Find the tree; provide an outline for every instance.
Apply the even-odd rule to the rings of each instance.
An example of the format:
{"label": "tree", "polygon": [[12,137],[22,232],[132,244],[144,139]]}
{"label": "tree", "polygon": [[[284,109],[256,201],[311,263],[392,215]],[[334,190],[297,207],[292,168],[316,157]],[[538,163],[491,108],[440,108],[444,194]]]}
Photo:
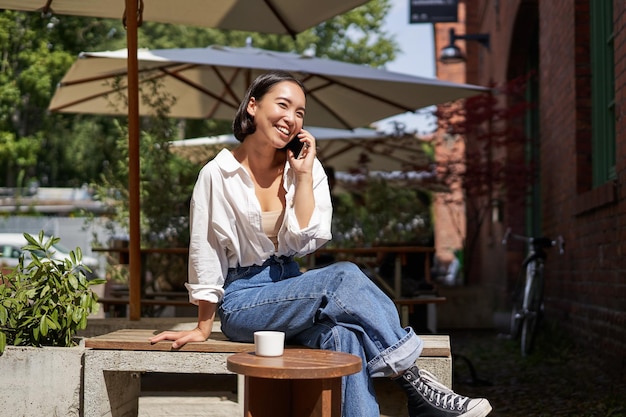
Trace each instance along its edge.
{"label": "tree", "polygon": [[44,127],[41,113],[45,112],[45,108],[52,95],[56,82],[72,59],[72,55],[50,49],[46,38],[38,35],[46,30],[37,30],[35,19],[23,13],[6,11],[0,14],[0,45],[3,59],[0,68],[0,143],[2,147],[0,151],[0,165],[5,174],[0,183],[11,186],[17,186],[17,177],[32,176]]}
{"label": "tree", "polygon": [[435,136],[435,147],[438,151],[437,166],[440,181],[447,186],[450,192],[440,194],[441,199],[451,213],[458,213],[461,206],[465,208],[465,224],[460,223],[461,219],[452,215],[457,233],[464,238],[464,272],[468,277],[472,271],[472,262],[480,232],[489,216],[504,201],[514,206],[525,206],[532,185],[535,161],[528,157],[526,151],[533,138],[528,137],[524,129],[523,119],[533,104],[528,102],[525,97],[526,86],[533,74],[528,74],[498,86],[493,86],[492,91],[466,99],[463,104],[455,102],[439,106],[435,112],[438,122],[438,132]]}
{"label": "tree", "polygon": [[95,159],[93,155],[108,156],[105,140],[102,148],[98,148],[102,142],[90,140],[95,137],[91,120],[48,114],[47,106],[59,81],[81,50],[90,49],[95,45],[107,46],[112,40],[108,35],[111,26],[118,24],[112,21],[65,16],[60,17],[4,10],[0,14],[0,48],[3,57],[0,71],[0,166],[4,175],[0,180],[0,185],[23,186],[32,181],[49,185],[79,185],[94,177],[103,159]]}

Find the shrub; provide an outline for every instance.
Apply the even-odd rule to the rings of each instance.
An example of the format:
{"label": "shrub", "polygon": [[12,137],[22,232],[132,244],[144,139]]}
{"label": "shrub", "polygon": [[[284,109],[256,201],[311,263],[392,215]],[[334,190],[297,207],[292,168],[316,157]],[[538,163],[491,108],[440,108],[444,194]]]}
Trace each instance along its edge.
{"label": "shrub", "polygon": [[24,346],[58,346],[67,347],[75,345],[74,337],[77,331],[86,328],[88,316],[98,308],[97,295],[89,288],[93,285],[105,283],[102,279],[88,280],[85,272],[90,272],[87,267],[81,264],[82,252],[79,248],[70,252],[70,256],[62,261],[53,259],[51,246],[61,239],[53,237],[44,242],[43,230],[36,239],[31,235],[23,234],[29,243],[21,249],[29,253],[31,259],[27,265],[24,255],[21,256],[18,266],[8,274],[0,274],[0,354],[7,345]]}

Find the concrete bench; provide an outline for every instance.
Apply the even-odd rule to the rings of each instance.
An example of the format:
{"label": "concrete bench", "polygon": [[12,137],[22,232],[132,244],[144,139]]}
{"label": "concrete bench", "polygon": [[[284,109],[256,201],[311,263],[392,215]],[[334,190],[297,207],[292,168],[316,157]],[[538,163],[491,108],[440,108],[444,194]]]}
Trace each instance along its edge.
{"label": "concrete bench", "polygon": [[[227,357],[235,353],[255,350],[253,344],[231,342],[216,328],[208,341],[203,342],[189,343],[180,349],[173,350],[170,342],[150,343],[148,339],[159,331],[147,329],[123,329],[106,334],[85,339],[84,374],[83,396],[84,400],[84,417],[119,416],[137,416],[141,383],[141,374],[146,372],[204,374],[232,374],[227,368]],[[445,385],[450,387],[452,383],[452,364],[449,337],[442,335],[421,335],[425,343],[423,352],[417,363],[420,368],[430,371]],[[242,378],[241,377],[238,390],[239,402],[242,398]]]}

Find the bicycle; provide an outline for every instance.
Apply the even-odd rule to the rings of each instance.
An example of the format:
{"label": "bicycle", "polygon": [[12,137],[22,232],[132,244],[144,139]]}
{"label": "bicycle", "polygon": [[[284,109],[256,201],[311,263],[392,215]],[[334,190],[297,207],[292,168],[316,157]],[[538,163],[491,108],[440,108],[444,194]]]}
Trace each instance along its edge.
{"label": "bicycle", "polygon": [[543,313],[544,267],[547,256],[545,249],[558,246],[560,255],[564,254],[564,240],[561,235],[554,239],[546,237],[534,237],[515,234],[508,227],[501,243],[506,246],[509,238],[526,242],[528,253],[522,264],[521,274],[525,272],[523,283],[523,293],[520,286],[523,282],[518,281],[514,295],[513,308],[511,316],[511,338],[519,338],[521,329],[521,353],[523,357],[531,353],[537,330],[537,325]]}

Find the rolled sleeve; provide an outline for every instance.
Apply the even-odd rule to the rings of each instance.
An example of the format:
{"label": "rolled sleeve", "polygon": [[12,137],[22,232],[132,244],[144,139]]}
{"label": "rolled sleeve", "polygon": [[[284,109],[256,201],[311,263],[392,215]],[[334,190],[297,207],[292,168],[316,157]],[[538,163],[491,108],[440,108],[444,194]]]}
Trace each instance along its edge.
{"label": "rolled sleeve", "polygon": [[185,286],[189,293],[189,302],[193,304],[198,305],[200,300],[207,301],[213,303],[217,303],[221,302],[224,294],[224,289],[220,286],[213,286],[209,285],[197,284],[186,283]]}

